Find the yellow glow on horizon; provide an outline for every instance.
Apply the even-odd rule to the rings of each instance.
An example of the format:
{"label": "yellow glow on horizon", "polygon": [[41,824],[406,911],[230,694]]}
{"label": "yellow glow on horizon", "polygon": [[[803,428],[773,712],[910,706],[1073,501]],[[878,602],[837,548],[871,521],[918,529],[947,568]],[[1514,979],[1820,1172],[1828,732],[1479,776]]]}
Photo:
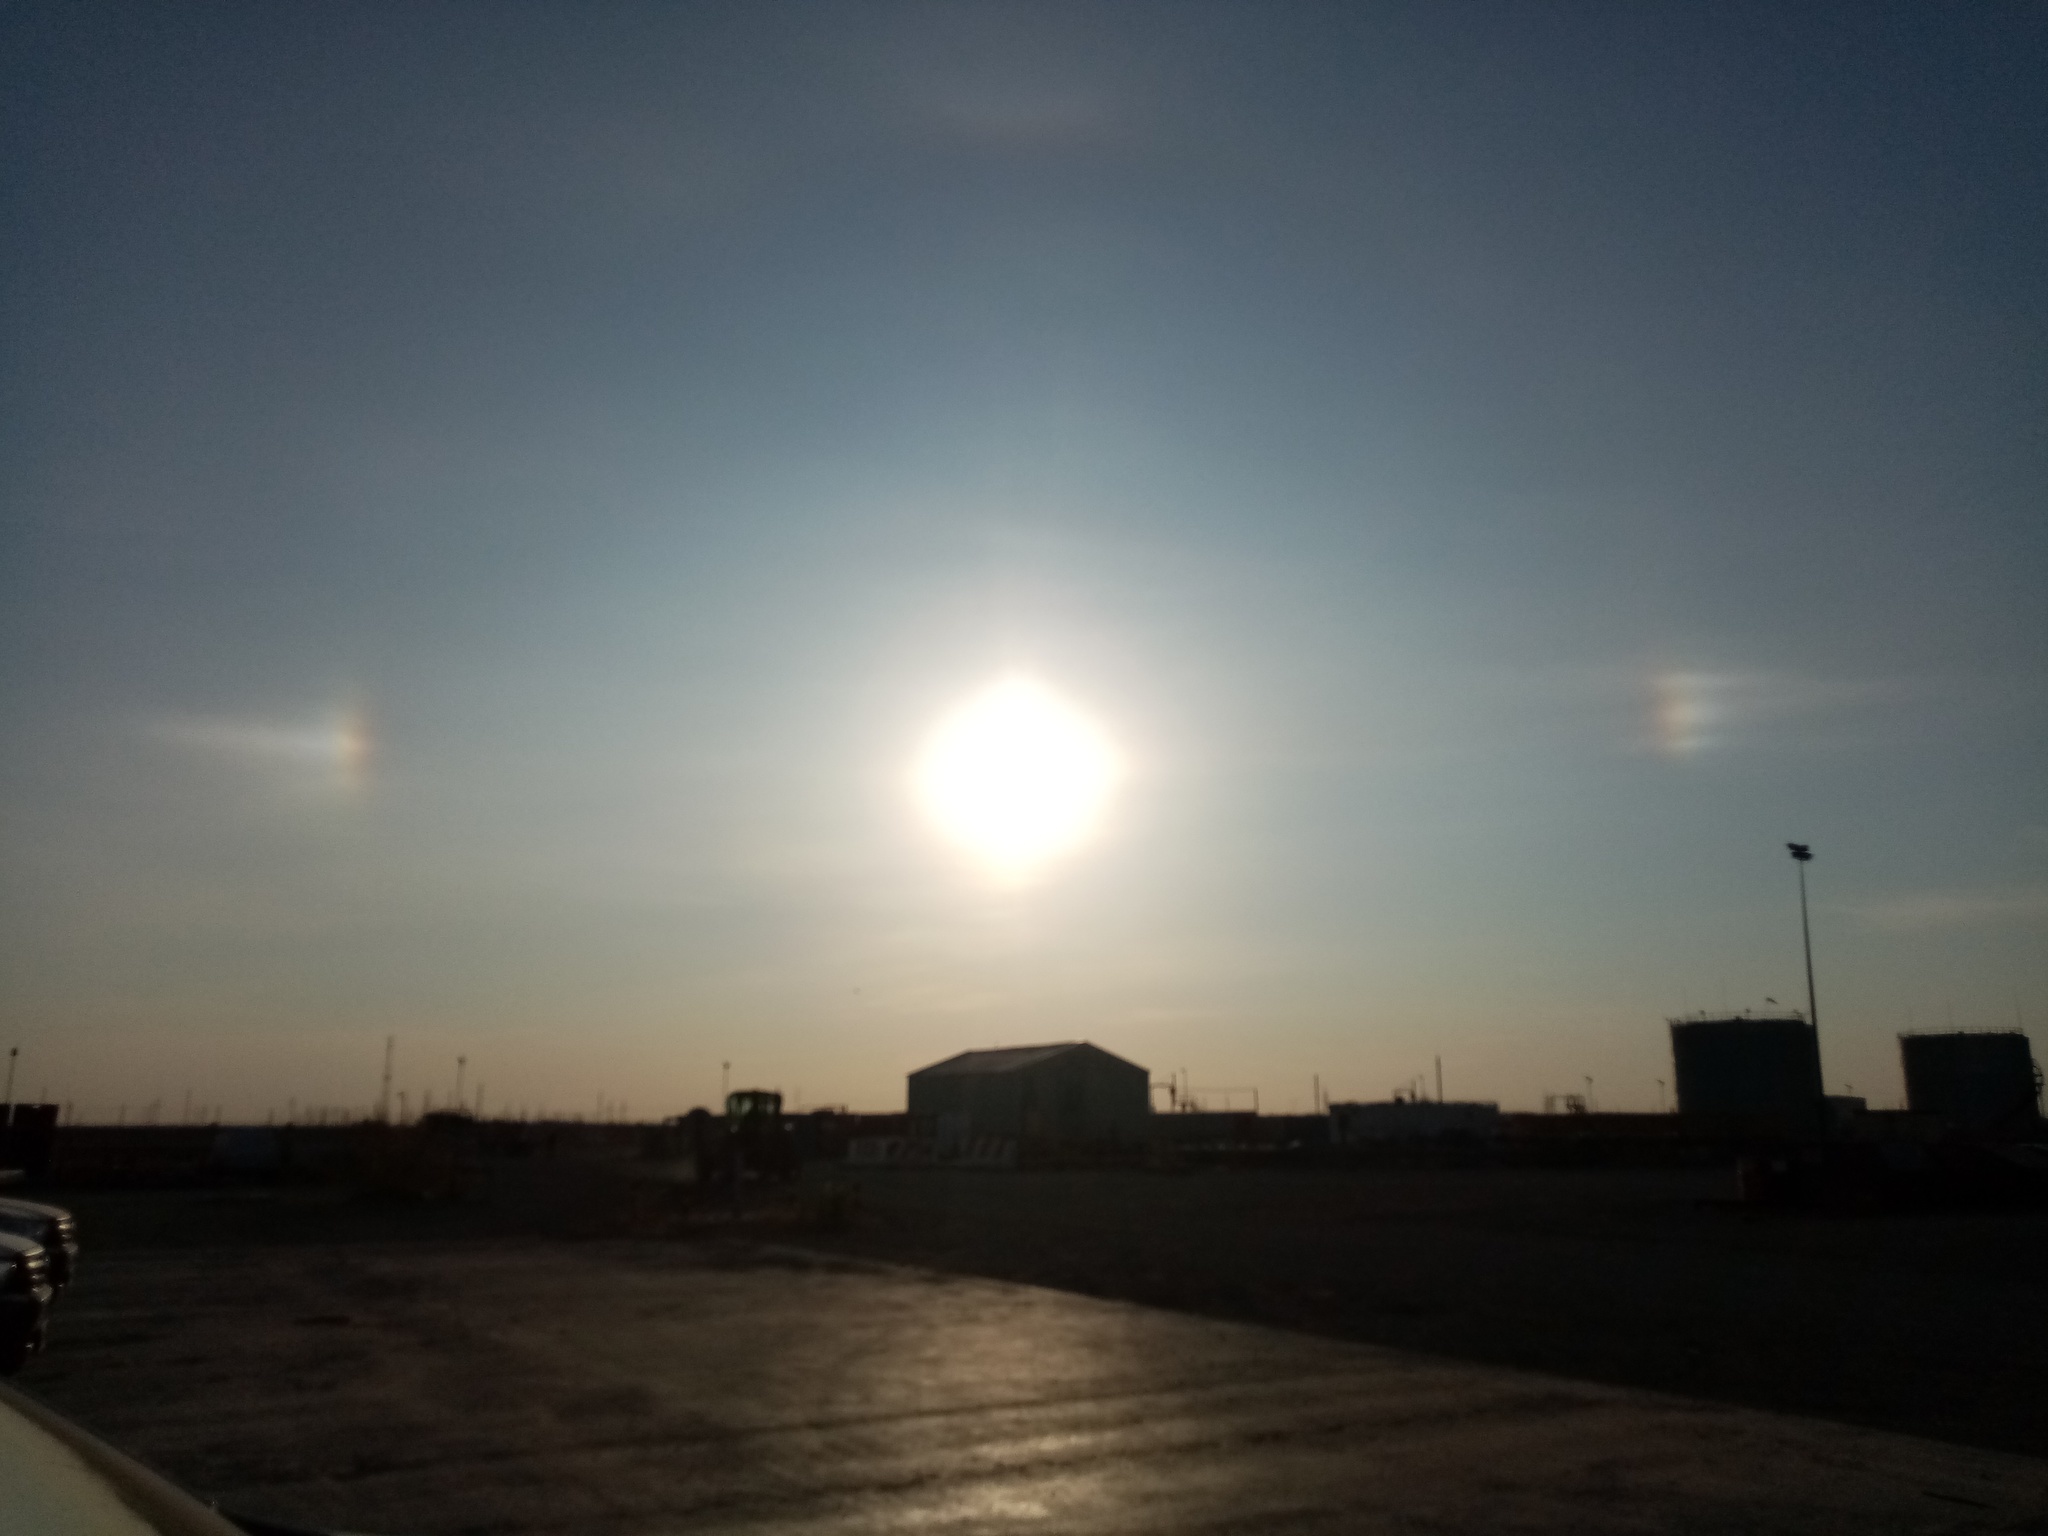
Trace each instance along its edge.
{"label": "yellow glow on horizon", "polygon": [[1126,770],[1121,753],[1094,722],[1041,685],[1025,677],[1011,677],[993,686],[946,717],[927,738],[914,769],[913,788],[919,805],[933,825],[1002,884],[1022,884],[1093,837]]}

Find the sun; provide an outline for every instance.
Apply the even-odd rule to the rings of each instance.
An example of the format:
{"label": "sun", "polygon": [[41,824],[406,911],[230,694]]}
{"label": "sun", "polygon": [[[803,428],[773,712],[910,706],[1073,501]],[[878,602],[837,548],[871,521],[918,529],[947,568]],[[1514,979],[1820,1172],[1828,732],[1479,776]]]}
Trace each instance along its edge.
{"label": "sun", "polygon": [[1022,884],[1088,841],[1098,829],[1126,769],[1121,754],[1094,721],[1030,678],[1011,676],[957,708],[930,733],[918,757],[912,780],[916,799],[932,825],[1003,884]]}

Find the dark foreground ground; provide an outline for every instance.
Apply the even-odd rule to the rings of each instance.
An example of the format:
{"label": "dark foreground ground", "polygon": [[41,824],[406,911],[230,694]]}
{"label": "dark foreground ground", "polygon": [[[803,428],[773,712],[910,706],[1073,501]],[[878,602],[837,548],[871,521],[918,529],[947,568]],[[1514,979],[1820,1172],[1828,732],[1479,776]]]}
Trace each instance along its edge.
{"label": "dark foreground ground", "polygon": [[856,1175],[864,1217],[833,1248],[1461,1358],[1815,1415],[2048,1457],[2048,1210],[1847,1215],[1760,1212],[1734,1204],[1732,1174],[1707,1170],[1496,1169],[1212,1170],[1184,1174],[901,1170]]}
{"label": "dark foreground ground", "polygon": [[[825,1233],[787,1206],[738,1223],[700,1216],[658,1240],[594,1237],[577,1198],[525,1199],[516,1179],[459,1205],[392,1205],[321,1189],[77,1194],[93,1248],[57,1319],[54,1347],[19,1384],[230,1509],[358,1531],[398,1533],[864,1531],[2048,1531],[2048,1460],[2042,1460],[2048,1270],[2040,1215],[1755,1219],[1711,1203],[1720,1181],[1683,1174],[1389,1170],[1375,1173],[864,1174],[850,1225]],[[1059,1291],[971,1277],[969,1271],[1042,1280]],[[1743,1403],[1809,1408],[1828,1419],[1773,1414]],[[645,1223],[644,1203],[611,1206]]]}
{"label": "dark foreground ground", "polygon": [[578,1245],[388,1243],[137,1251],[105,1255],[69,1303],[63,1346],[26,1383],[40,1396],[234,1511],[366,1532],[651,1535],[658,1532],[1273,1532],[1787,1533],[2006,1532],[2048,1529],[2048,1463],[1884,1433],[1455,1362],[1026,1287],[739,1244],[598,1242]]}

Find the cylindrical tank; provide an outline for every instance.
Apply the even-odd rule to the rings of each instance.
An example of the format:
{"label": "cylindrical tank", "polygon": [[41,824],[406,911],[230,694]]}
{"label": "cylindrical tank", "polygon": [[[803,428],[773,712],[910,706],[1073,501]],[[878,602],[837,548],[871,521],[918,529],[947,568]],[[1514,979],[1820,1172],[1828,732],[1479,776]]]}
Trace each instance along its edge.
{"label": "cylindrical tank", "polygon": [[2027,1035],[2018,1031],[1960,1031],[1901,1034],[1899,1042],[1910,1111],[1943,1118],[1956,1128],[1978,1133],[2028,1132],[2038,1127],[2041,1080],[2036,1070]]}
{"label": "cylindrical tank", "polygon": [[1670,1021],[1676,1089],[1680,1113],[1773,1118],[1789,1128],[1805,1128],[1821,1121],[1823,1090],[1816,1030],[1802,1016],[1712,1017]]}

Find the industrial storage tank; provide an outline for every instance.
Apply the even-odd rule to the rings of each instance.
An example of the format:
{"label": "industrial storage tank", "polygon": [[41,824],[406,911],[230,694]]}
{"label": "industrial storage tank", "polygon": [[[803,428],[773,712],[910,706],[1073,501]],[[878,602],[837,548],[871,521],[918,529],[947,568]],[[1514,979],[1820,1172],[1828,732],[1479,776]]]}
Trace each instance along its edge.
{"label": "industrial storage tank", "polygon": [[1702,1016],[1669,1020],[1679,1112],[1686,1114],[1769,1118],[1791,1130],[1818,1126],[1822,1115],[1823,1088],[1816,1030],[1801,1014]]}
{"label": "industrial storage tank", "polygon": [[1909,1111],[1942,1118],[1956,1128],[1982,1134],[2039,1133],[2041,1077],[2035,1065],[2027,1036],[2017,1030],[1908,1033],[1899,1036]]}

